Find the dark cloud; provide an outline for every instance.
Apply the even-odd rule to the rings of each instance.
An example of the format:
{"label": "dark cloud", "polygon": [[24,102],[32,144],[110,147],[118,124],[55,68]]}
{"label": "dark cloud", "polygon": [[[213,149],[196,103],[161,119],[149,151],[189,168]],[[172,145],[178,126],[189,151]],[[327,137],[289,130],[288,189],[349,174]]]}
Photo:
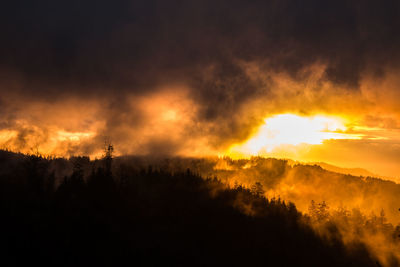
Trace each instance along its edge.
{"label": "dark cloud", "polygon": [[[328,64],[327,77],[336,82],[356,84],[361,70],[368,64],[373,66],[393,62],[393,55],[398,55],[399,35],[399,1],[385,1],[378,3],[371,1],[277,1],[128,1],[118,0],[111,3],[107,1],[13,1],[2,8],[2,66],[23,73],[33,80],[52,82],[67,82],[92,85],[94,81],[103,87],[114,86],[135,88],[138,82],[151,83],[151,77],[159,79],[181,79],[200,67],[208,66],[214,63],[231,64],[237,59],[247,60],[268,61],[269,67],[294,73],[306,65],[318,60]],[[235,73],[225,73],[229,76]]]}
{"label": "dark cloud", "polygon": [[2,36],[0,45],[1,93],[6,96],[12,87],[13,93],[30,97],[34,100],[60,101],[66,96],[94,99],[100,98],[106,102],[101,116],[107,119],[107,129],[119,129],[121,124],[142,124],[144,118],[124,101],[127,95],[147,95],[165,85],[184,84],[191,89],[190,97],[194,99],[199,107],[197,122],[215,123],[208,129],[213,135],[238,138],[246,134],[250,124],[256,121],[257,117],[240,120],[231,115],[240,111],[244,104],[263,95],[268,98],[273,85],[272,81],[253,79],[243,64],[256,63],[261,73],[282,73],[300,81],[309,77],[303,71],[314,64],[325,65],[323,80],[347,89],[358,90],[364,72],[382,77],[387,69],[398,67],[400,62],[400,3],[396,1],[309,1],[292,0],[254,1],[217,1],[213,0],[177,1],[145,0],[87,1],[27,1],[9,1],[0,11],[0,29]]}

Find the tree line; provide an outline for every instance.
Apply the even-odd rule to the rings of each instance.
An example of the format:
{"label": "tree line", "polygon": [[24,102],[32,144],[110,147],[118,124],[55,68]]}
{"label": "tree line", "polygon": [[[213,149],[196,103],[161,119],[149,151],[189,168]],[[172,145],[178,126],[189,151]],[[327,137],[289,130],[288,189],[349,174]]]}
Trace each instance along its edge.
{"label": "tree line", "polygon": [[[39,156],[19,156],[9,152],[0,152],[0,203],[1,213],[0,265],[5,266],[20,266],[30,264],[39,264],[43,266],[162,266],[379,266],[379,260],[369,252],[366,246],[361,242],[349,247],[339,238],[326,239],[317,233],[307,221],[307,217],[298,212],[294,204],[278,199],[266,199],[261,184],[256,184],[251,189],[240,185],[229,187],[216,177],[204,178],[189,169],[183,172],[171,172],[149,166],[143,168],[122,164],[116,165],[111,156],[95,161],[80,157],[72,158],[74,167],[72,172],[57,183],[52,165],[56,159],[46,159]],[[90,170],[84,169],[81,162],[89,162]]]}

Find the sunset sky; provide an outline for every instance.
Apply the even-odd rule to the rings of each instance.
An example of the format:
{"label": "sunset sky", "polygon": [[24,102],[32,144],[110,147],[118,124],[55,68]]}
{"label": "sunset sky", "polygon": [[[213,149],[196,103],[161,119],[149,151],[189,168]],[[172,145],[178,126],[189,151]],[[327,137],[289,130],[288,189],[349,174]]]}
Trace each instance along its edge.
{"label": "sunset sky", "polygon": [[308,162],[325,162],[344,167],[360,167],[383,176],[400,177],[400,1],[388,1],[325,1],[317,0],[225,1],[207,0],[179,1],[175,0],[55,1],[17,1],[5,3],[0,10],[0,149],[60,156],[81,155],[100,156],[105,138],[111,139],[118,155],[131,154],[173,156],[230,156],[236,158],[258,155],[291,159]]}

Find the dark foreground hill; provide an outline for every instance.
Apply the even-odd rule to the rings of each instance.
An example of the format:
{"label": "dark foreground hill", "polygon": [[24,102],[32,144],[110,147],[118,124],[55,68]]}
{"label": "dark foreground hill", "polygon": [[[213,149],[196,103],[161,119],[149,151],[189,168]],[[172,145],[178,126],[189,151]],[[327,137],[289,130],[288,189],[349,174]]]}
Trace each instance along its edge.
{"label": "dark foreground hill", "polygon": [[344,246],[333,226],[330,240],[325,240],[316,235],[293,204],[277,200],[268,200],[256,192],[248,190],[240,186],[230,189],[216,179],[204,179],[189,171],[173,174],[150,168],[139,170],[121,164],[118,175],[111,172],[107,159],[93,163],[91,172],[86,178],[78,159],[75,163],[74,171],[56,187],[52,170],[53,160],[2,152],[0,156],[0,203],[1,213],[0,266],[25,266],[29,265],[50,266],[262,266],[379,266],[361,243]]}

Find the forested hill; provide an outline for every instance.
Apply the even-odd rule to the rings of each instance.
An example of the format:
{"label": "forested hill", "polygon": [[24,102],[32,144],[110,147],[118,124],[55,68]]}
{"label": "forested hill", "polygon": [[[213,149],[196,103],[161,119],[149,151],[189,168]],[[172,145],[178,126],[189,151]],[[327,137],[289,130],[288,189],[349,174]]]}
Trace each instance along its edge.
{"label": "forested hill", "polygon": [[212,177],[216,176],[222,181],[231,185],[240,184],[250,187],[257,182],[261,183],[269,197],[279,197],[294,202],[300,210],[306,212],[312,200],[319,202],[325,201],[333,209],[339,208],[354,209],[359,209],[366,214],[372,214],[379,215],[383,210],[389,222],[397,225],[400,221],[400,203],[399,199],[400,193],[400,185],[392,181],[369,176],[355,176],[326,170],[317,165],[293,164],[285,160],[272,158],[255,157],[248,159],[233,160],[229,158],[187,159],[178,158],[165,160],[161,159],[157,161],[140,158],[118,159],[125,164],[141,165],[152,164],[162,169],[179,170],[190,168],[205,177]]}
{"label": "forested hill", "polygon": [[[358,242],[344,245],[337,230],[331,227],[329,239],[316,234],[309,224],[307,218],[297,211],[295,205],[278,199],[266,199],[263,195],[263,189],[250,190],[239,185],[231,189],[215,178],[204,179],[190,170],[173,172],[152,167],[143,168],[116,162],[111,163],[111,157],[93,162],[86,158],[60,159],[45,159],[40,157],[15,154],[3,151],[0,155],[0,199],[1,217],[0,266],[24,266],[29,265],[52,266],[271,266],[380,266],[376,259],[368,252],[365,246]],[[71,165],[73,171],[69,174],[62,168]],[[66,175],[58,182],[56,178],[64,170]]]}

